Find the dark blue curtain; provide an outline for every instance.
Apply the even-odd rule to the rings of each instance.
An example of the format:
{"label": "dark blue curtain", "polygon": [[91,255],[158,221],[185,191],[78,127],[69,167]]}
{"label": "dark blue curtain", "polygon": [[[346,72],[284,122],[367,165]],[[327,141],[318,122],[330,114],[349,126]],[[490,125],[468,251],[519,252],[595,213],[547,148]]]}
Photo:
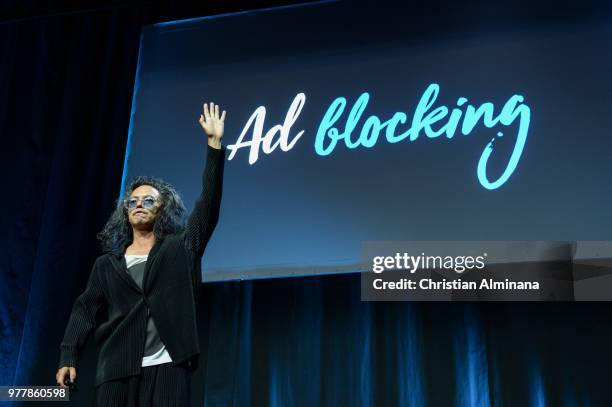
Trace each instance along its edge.
{"label": "dark blue curtain", "polygon": [[[612,348],[609,304],[361,303],[358,275],[333,276],[203,284],[201,333],[202,365],[194,378],[196,400],[210,406],[316,406],[578,406],[612,405],[608,387]],[[224,9],[167,2],[59,2],[10,2],[0,10],[0,123],[3,184],[0,265],[0,385],[53,385],[59,354],[58,348],[72,304],[85,285],[95,257],[99,254],[95,238],[111,210],[120,186],[141,27],[143,23],[235,10],[246,5],[232,2]],[[78,370],[80,390],[73,397],[73,406],[90,404],[96,353],[90,340]],[[271,6],[282,2],[258,2],[257,6]]]}
{"label": "dark blue curtain", "polygon": [[423,303],[392,302],[366,303],[360,301],[360,281],[357,275],[332,276],[207,284],[203,286],[205,306],[209,316],[206,335],[204,390],[206,406],[249,405],[287,406],[515,406],[604,406],[612,404],[612,397],[607,390],[612,359],[612,345],[608,339],[612,329],[607,321],[610,305],[591,303]]}
{"label": "dark blue curtain", "polygon": [[76,294],[83,289],[93,260],[98,254],[95,238],[112,206],[119,189],[140,31],[141,9],[134,6],[49,16],[31,17],[0,23],[0,131],[3,137],[2,160],[5,191],[2,198],[0,316],[2,339],[0,343],[0,385],[21,384],[51,384],[57,362],[57,343]]}

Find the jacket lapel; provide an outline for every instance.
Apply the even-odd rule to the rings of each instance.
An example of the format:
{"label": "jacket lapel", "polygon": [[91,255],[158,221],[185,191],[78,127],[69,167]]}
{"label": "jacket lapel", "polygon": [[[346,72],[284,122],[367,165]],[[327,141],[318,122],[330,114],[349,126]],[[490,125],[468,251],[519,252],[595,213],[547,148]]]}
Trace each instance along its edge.
{"label": "jacket lapel", "polygon": [[127,284],[141,294],[143,291],[128,273],[127,266],[124,255],[120,249],[111,252],[110,260],[112,264],[119,277]]}
{"label": "jacket lapel", "polygon": [[110,258],[116,272],[118,273],[119,277],[129,285],[140,293],[148,292],[147,287],[147,283],[149,279],[150,269],[163,242],[163,239],[157,239],[148,256],[144,272],[142,286],[144,287],[141,289],[128,272],[127,265],[124,254],[124,249],[117,249],[111,252]]}
{"label": "jacket lapel", "polygon": [[148,287],[148,282],[151,278],[149,276],[151,273],[151,268],[156,258],[156,256],[164,240],[157,238],[156,242],[149,253],[145,267],[142,284],[144,292],[149,292]]}

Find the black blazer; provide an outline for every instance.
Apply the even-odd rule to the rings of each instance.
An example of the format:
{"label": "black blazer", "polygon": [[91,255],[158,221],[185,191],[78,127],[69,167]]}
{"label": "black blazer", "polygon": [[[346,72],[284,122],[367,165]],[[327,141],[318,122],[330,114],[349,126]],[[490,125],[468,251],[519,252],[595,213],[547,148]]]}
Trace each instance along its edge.
{"label": "black blazer", "polygon": [[141,289],[128,273],[124,256],[125,248],[105,253],[96,259],[85,290],[75,301],[60,349],[60,366],[77,367],[80,352],[94,326],[98,308],[107,306],[108,319],[95,330],[95,342],[99,352],[95,382],[96,386],[106,381],[140,373],[146,335],[146,322],[149,312],[153,317],[160,336],[175,364],[188,361],[193,368],[197,368],[199,349],[197,330],[196,304],[201,280],[201,258],[218,220],[221,199],[225,149],[218,150],[208,146],[206,167],[203,176],[203,190],[182,232],[157,240],[148,256]]}

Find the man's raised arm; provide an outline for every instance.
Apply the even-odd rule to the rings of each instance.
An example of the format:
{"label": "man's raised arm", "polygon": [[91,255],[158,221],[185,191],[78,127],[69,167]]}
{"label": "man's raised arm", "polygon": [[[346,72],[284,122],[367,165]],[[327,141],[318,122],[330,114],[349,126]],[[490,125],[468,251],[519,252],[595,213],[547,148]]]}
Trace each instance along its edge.
{"label": "man's raised arm", "polygon": [[224,123],[226,112],[224,111],[219,116],[219,106],[212,103],[203,105],[203,113],[200,117],[199,122],[208,137],[207,160],[202,180],[202,191],[196,202],[194,209],[188,218],[185,230],[185,243],[188,248],[201,257],[218,221],[221,201],[223,174],[225,158],[225,149],[221,144],[224,131]]}

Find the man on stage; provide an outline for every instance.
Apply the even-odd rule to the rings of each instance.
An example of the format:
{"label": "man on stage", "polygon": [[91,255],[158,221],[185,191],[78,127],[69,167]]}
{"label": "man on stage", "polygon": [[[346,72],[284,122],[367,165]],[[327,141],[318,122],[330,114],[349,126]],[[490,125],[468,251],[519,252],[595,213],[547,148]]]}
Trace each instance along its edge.
{"label": "man on stage", "polygon": [[76,369],[81,350],[95,324],[97,311],[104,305],[108,313],[108,319],[95,330],[95,341],[99,352],[95,383],[94,406],[188,406],[190,401],[190,375],[198,367],[199,353],[196,313],[201,272],[201,258],[218,220],[221,199],[225,149],[221,144],[224,130],[225,110],[220,116],[218,104],[210,103],[204,105],[199,121],[208,138],[206,167],[203,176],[203,188],[193,211],[185,222],[185,209],[181,197],[170,184],[154,177],[137,177],[127,187],[123,198],[98,236],[105,253],[96,259],[85,290],[75,301],[61,346],[60,362],[55,381],[64,388],[69,378],[73,383],[77,376]]}

